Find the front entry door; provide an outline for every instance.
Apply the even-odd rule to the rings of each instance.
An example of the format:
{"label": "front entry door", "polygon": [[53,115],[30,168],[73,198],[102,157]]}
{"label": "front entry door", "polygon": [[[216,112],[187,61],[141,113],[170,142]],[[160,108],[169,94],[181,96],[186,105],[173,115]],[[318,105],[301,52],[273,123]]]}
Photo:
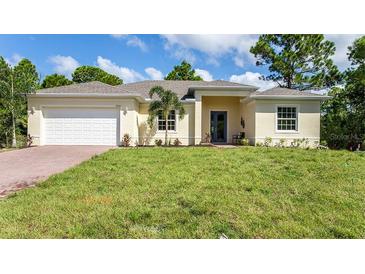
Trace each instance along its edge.
{"label": "front entry door", "polygon": [[227,112],[225,111],[211,111],[211,126],[210,124],[211,132],[211,142],[214,143],[226,143],[227,141]]}

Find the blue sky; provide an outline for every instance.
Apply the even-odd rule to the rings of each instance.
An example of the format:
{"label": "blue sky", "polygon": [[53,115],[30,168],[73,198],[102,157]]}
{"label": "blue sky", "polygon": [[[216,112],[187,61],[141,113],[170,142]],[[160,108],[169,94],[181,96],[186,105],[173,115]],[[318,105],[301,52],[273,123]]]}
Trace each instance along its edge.
{"label": "blue sky", "polygon": [[[30,59],[36,66],[42,78],[47,74],[56,73],[65,74],[68,78],[77,66],[84,65],[91,65],[98,66],[105,70],[122,78],[125,83],[149,79],[161,79],[178,63],[185,59],[192,63],[198,74],[202,76],[205,80],[220,79],[256,85],[264,89],[271,87],[275,83],[265,82],[258,79],[259,75],[267,73],[266,69],[255,66],[255,60],[249,52],[249,48],[257,41],[257,35],[0,35],[0,54],[11,64],[15,64],[23,57]],[[333,58],[336,64],[342,69],[346,68],[348,64],[346,57],[347,48],[358,35],[327,35],[326,38],[335,42],[337,49],[336,54]]]}

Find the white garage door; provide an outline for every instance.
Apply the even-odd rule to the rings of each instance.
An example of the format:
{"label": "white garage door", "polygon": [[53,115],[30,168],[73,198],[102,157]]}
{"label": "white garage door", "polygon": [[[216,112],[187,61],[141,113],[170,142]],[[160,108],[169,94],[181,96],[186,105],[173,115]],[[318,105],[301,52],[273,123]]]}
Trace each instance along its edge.
{"label": "white garage door", "polygon": [[50,108],[44,110],[43,114],[44,116],[44,143],[47,145],[117,145],[117,113],[116,109],[96,108]]}

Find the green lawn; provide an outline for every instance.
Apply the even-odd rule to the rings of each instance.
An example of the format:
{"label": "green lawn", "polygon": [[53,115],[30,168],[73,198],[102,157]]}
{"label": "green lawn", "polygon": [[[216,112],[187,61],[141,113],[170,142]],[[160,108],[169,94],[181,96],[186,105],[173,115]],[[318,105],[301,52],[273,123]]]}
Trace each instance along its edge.
{"label": "green lawn", "polygon": [[0,238],[218,238],[222,233],[231,238],[365,238],[365,154],[342,151],[330,151],[244,147],[235,149],[192,148],[165,148],[117,149],[107,152],[61,174],[53,176],[36,187],[24,190],[0,201]]}
{"label": "green lawn", "polygon": [[9,151],[17,149],[18,148],[0,148],[0,153]]}

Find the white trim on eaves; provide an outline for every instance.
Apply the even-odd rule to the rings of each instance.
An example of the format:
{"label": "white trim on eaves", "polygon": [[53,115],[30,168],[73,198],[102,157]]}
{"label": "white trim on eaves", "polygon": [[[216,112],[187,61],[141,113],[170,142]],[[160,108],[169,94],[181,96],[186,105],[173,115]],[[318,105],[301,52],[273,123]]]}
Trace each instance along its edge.
{"label": "white trim on eaves", "polygon": [[333,98],[331,96],[313,95],[270,95],[251,95],[250,98],[258,100],[261,99],[265,99],[284,100],[322,100],[320,101],[331,99],[329,98]]}

